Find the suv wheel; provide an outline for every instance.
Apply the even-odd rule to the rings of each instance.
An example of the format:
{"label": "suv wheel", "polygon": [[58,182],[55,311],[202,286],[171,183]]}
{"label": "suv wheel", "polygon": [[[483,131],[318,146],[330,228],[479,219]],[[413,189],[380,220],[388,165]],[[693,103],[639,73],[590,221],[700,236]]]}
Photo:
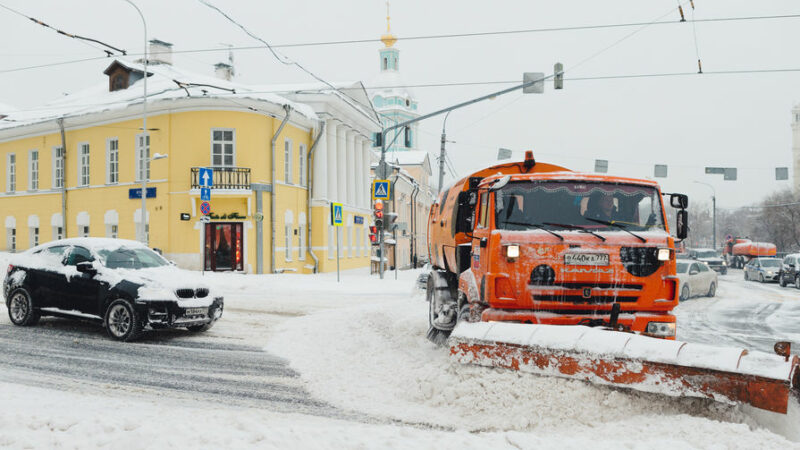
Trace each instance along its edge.
{"label": "suv wheel", "polygon": [[105,315],[104,324],[109,335],[116,340],[125,341],[131,341],[136,339],[141,335],[143,327],[142,323],[132,304],[128,300],[120,299],[111,303],[108,308]]}
{"label": "suv wheel", "polygon": [[684,286],[681,291],[680,297],[679,300],[684,301],[684,300],[688,300],[689,296],[690,295],[688,286]]}
{"label": "suv wheel", "polygon": [[779,278],[779,285],[782,287],[786,287],[787,283],[785,278],[785,274],[781,274]]}
{"label": "suv wheel", "polygon": [[800,289],[800,274],[799,274],[795,276],[795,287],[798,289]]}
{"label": "suv wheel", "polygon": [[764,275],[763,274],[759,274],[758,280],[760,283],[764,283],[765,281]]}
{"label": "suv wheel", "polygon": [[712,282],[709,288],[709,290],[707,294],[708,297],[714,297],[716,292],[716,283]]}
{"label": "suv wheel", "polygon": [[35,307],[29,293],[23,288],[18,288],[12,292],[7,303],[9,318],[15,325],[22,326],[29,326],[34,325],[40,320],[40,313]]}

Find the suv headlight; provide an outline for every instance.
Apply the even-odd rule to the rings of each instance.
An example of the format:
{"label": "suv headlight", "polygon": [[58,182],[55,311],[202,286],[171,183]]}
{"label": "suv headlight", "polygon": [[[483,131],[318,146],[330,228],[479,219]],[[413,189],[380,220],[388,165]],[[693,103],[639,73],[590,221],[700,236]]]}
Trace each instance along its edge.
{"label": "suv headlight", "polygon": [[645,333],[651,336],[656,337],[664,338],[669,337],[674,337],[676,334],[676,324],[673,322],[649,322],[646,329]]}

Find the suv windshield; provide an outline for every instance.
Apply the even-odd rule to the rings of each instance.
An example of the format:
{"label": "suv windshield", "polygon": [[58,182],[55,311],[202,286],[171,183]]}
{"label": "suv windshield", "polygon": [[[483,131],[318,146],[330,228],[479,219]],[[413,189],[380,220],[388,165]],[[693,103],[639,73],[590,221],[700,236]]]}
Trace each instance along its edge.
{"label": "suv windshield", "polygon": [[114,250],[106,249],[98,250],[97,252],[103,265],[108,268],[113,269],[119,268],[138,269],[158,267],[168,265],[168,262],[156,253],[149,249],[143,248],[128,248],[122,247]]}
{"label": "suv windshield", "polygon": [[711,250],[706,250],[708,251],[696,251],[696,256],[699,258],[714,258],[718,257],[716,252]]}
{"label": "suv windshield", "polygon": [[762,259],[760,262],[763,267],[780,267],[781,264],[780,264],[779,260],[775,259]]}
{"label": "suv windshield", "polygon": [[546,181],[536,182],[521,181],[510,183],[496,192],[495,197],[496,227],[500,229],[515,230],[523,230],[545,226],[551,229],[562,229],[579,228],[595,230],[611,230],[621,228],[632,231],[665,230],[660,195],[655,187],[625,184],[579,181],[562,182],[558,181]]}

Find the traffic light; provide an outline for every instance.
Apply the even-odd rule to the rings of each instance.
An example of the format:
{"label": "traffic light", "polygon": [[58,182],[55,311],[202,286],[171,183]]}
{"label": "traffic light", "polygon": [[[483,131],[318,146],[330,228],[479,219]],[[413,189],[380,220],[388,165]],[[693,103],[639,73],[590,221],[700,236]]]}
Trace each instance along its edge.
{"label": "traffic light", "polygon": [[369,229],[369,238],[371,242],[372,245],[376,245],[378,242],[377,227],[375,226],[370,226]]}
{"label": "traffic light", "polygon": [[377,199],[374,203],[374,207],[373,211],[374,217],[374,223],[378,230],[382,230],[384,226],[384,214],[383,207],[384,209],[383,200]]}
{"label": "traffic light", "polygon": [[398,218],[398,214],[394,212],[390,212],[385,215],[384,229],[388,231],[394,231],[398,226],[396,222]]}

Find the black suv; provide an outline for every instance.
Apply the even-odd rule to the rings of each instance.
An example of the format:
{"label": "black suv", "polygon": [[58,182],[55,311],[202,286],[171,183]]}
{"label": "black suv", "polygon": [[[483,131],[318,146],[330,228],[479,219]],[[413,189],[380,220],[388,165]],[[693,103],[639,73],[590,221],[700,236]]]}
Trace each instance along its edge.
{"label": "black suv", "polygon": [[195,273],[179,269],[155,252],[138,242],[116,239],[90,238],[77,238],[51,242],[12,257],[3,286],[9,316],[14,325],[25,326],[36,324],[41,316],[81,317],[101,321],[111,338],[123,341],[135,340],[146,329],[172,328],[183,327],[195,332],[206,331],[222,316],[223,298],[215,295],[206,287]]}
{"label": "black suv", "polygon": [[800,254],[790,254],[785,257],[782,262],[779,281],[781,287],[786,287],[787,284],[794,284],[795,288],[800,289]]}

